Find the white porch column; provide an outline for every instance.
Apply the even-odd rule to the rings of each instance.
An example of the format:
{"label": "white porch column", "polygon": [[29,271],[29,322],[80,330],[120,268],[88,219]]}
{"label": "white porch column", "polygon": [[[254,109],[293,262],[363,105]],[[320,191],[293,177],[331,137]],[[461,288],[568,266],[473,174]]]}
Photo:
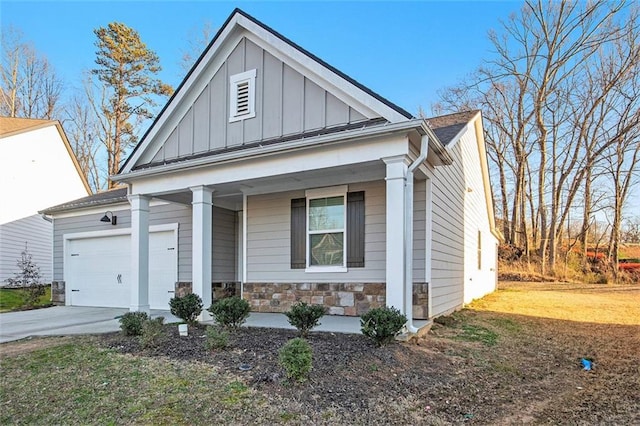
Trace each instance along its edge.
{"label": "white porch column", "polygon": [[386,290],[386,306],[398,308],[402,313],[411,315],[411,307],[407,310],[404,305],[405,261],[406,256],[404,235],[405,229],[405,181],[408,165],[405,155],[382,159],[386,164]]}
{"label": "white porch column", "polygon": [[131,294],[131,298],[130,311],[150,312],[149,297],[149,197],[139,194],[134,194],[127,196],[131,205]]}
{"label": "white porch column", "polygon": [[192,194],[192,224],[193,228],[192,233],[192,292],[202,297],[203,307],[203,311],[200,320],[204,321],[212,319],[210,315],[206,310],[212,304],[211,289],[212,267],[212,194],[213,190],[204,186],[190,187]]}

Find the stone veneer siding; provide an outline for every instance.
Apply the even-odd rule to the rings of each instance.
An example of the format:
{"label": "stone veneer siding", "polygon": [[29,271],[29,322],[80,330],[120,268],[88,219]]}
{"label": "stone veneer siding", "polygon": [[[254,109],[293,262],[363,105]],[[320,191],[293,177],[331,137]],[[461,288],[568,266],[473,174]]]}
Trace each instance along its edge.
{"label": "stone veneer siding", "polygon": [[[212,300],[233,296],[240,296],[241,294],[239,282],[217,282],[212,284]],[[51,296],[53,304],[65,304],[65,281],[60,280],[58,281],[52,281],[51,288]],[[182,297],[192,292],[192,282],[175,282],[175,297]]]}
{"label": "stone veneer siding", "polygon": [[[243,287],[243,298],[249,301],[252,311],[259,312],[270,312],[280,313],[288,311],[292,305],[298,302],[323,305],[328,307],[328,315],[360,316],[373,308],[385,306],[386,296],[386,283],[245,283]],[[415,283],[413,294],[414,305],[413,307],[414,319],[428,319],[428,285],[424,283]]]}
{"label": "stone veneer siding", "polygon": [[65,281],[61,280],[56,281],[52,281],[51,288],[51,302],[57,305],[59,304],[64,305],[66,300],[65,287]]}
{"label": "stone veneer siding", "polygon": [[[212,300],[214,301],[223,298],[234,296],[241,297],[240,282],[214,282],[212,285]],[[176,282],[175,287],[175,297],[183,297],[188,294],[192,293],[192,282]]]}

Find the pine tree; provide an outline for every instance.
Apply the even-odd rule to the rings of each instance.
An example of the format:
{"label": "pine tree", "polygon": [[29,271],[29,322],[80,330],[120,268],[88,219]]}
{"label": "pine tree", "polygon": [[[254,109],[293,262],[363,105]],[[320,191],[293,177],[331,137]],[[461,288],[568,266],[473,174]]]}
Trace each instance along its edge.
{"label": "pine tree", "polygon": [[[139,33],[122,23],[112,22],[107,27],[94,30],[97,40],[95,44],[98,49],[95,62],[99,66],[91,71],[102,84],[100,105],[93,104],[102,116],[102,132],[101,139],[107,150],[108,158],[108,175],[113,175],[118,172],[124,151],[136,142],[137,125],[153,116],[150,108],[156,106],[157,96],[170,96],[174,90],[155,76],[161,71],[158,56],[141,41]],[[114,187],[113,183],[109,181],[109,188]]]}

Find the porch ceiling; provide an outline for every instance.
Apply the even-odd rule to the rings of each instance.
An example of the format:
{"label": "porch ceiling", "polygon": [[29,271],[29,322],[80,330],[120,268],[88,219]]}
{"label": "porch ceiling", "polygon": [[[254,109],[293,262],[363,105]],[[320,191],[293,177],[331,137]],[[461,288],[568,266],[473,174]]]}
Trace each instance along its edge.
{"label": "porch ceiling", "polygon": [[[322,187],[384,179],[386,175],[386,167],[383,161],[374,161],[352,165],[320,169],[302,172],[285,174],[256,179],[250,179],[210,186],[214,190],[213,197],[213,205],[233,210],[242,210],[242,194],[252,195]],[[189,189],[184,190],[165,194],[152,194],[156,198],[182,204],[192,204],[192,195]]]}

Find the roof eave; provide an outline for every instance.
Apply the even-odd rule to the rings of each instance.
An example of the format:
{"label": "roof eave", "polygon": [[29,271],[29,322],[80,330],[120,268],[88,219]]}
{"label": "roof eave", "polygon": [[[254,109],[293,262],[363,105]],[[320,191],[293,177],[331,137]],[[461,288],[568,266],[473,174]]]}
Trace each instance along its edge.
{"label": "roof eave", "polygon": [[420,127],[423,133],[422,134],[429,136],[429,149],[434,151],[437,155],[444,165],[451,165],[453,162],[453,158],[449,154],[445,147],[428,124],[426,120],[421,119],[421,125]]}
{"label": "roof eave", "polygon": [[324,144],[344,142],[396,133],[405,133],[413,130],[420,132],[431,131],[430,139],[434,139],[436,153],[442,145],[430,129],[424,130],[424,119],[414,119],[403,122],[392,123],[336,133],[327,134],[309,138],[304,138],[275,145],[250,148],[209,157],[205,157],[196,159],[132,171],[125,174],[118,174],[110,177],[113,181],[125,182],[142,177],[172,172],[197,167],[202,167],[213,164],[231,161],[235,161],[245,158],[266,155],[271,155],[294,149],[306,148]]}

